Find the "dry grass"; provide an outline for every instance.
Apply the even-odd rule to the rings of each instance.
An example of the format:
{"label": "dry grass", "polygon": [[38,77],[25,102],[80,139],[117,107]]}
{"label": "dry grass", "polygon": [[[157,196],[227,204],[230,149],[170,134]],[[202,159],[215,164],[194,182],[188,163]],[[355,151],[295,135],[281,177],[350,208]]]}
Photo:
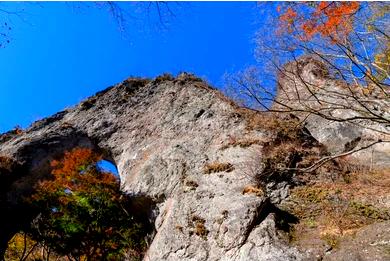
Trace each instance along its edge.
{"label": "dry grass", "polygon": [[253,145],[263,145],[265,141],[261,139],[249,138],[242,139],[238,140],[234,138],[230,138],[230,139],[226,144],[221,147],[221,150],[223,150],[227,149],[231,147],[234,147],[247,148]]}
{"label": "dry grass", "polygon": [[206,228],[205,225],[205,219],[202,218],[196,215],[193,215],[189,221],[189,225],[194,229],[192,230],[190,230],[190,235],[195,234],[200,237],[202,237],[205,241],[207,238],[207,236],[209,232]]}
{"label": "dry grass", "polygon": [[15,163],[11,158],[4,156],[0,156],[0,170],[6,171],[8,172],[13,171],[11,170],[15,167]]}
{"label": "dry grass", "polygon": [[164,73],[164,74],[157,76],[154,80],[155,83],[158,83],[166,81],[173,81],[174,79],[174,78],[171,74],[167,73]]}
{"label": "dry grass", "polygon": [[275,134],[280,137],[285,139],[294,140],[299,138],[299,134],[302,126],[298,119],[294,117],[285,114],[281,114],[266,112],[261,112],[263,113],[252,111],[245,111],[245,117],[247,121],[247,126],[245,127],[249,130],[259,130],[263,131],[265,130]]}
{"label": "dry grass", "polygon": [[381,203],[384,199],[390,195],[390,169],[371,172],[365,171],[359,171],[348,174],[349,178],[347,182],[343,179],[333,180],[317,180],[310,184],[294,188],[291,193],[291,200],[285,204],[284,208],[295,215],[300,219],[299,223],[295,225],[291,237],[296,241],[321,239],[326,242],[332,247],[337,247],[339,241],[346,235],[353,234],[361,228],[373,223],[386,220],[390,220],[390,210],[386,205]]}
{"label": "dry grass", "polygon": [[242,192],[243,195],[248,194],[253,194],[257,196],[264,196],[265,194],[263,189],[255,185],[248,185],[246,186],[245,186]]}
{"label": "dry grass", "polygon": [[190,180],[186,180],[184,184],[186,184],[184,185],[192,189],[193,190],[195,190],[199,185],[196,181]]}
{"label": "dry grass", "polygon": [[123,85],[130,85],[134,88],[137,88],[142,87],[148,84],[151,80],[146,78],[132,77],[130,77],[123,81]]}
{"label": "dry grass", "polygon": [[208,174],[220,172],[230,172],[234,170],[234,166],[230,163],[213,162],[205,165],[203,171],[206,174]]}
{"label": "dry grass", "polygon": [[183,228],[184,230],[183,226],[182,226],[178,224],[175,226],[176,231],[177,230],[178,230],[183,233]]}
{"label": "dry grass", "polygon": [[208,231],[205,226],[204,224],[205,223],[197,222],[195,226],[195,234],[201,237],[203,237],[207,236],[208,232]]}
{"label": "dry grass", "polygon": [[0,133],[0,142],[5,142],[12,139],[17,136],[22,135],[24,132],[22,128],[18,125],[13,128],[13,129],[9,131],[4,133]]}
{"label": "dry grass", "polygon": [[14,134],[19,135],[23,134],[23,129],[18,125],[14,127],[12,131]]}

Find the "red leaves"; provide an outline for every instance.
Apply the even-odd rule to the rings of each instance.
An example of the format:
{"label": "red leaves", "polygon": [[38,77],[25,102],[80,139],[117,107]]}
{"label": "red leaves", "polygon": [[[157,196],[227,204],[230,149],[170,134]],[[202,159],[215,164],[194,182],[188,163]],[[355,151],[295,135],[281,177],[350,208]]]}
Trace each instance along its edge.
{"label": "red leaves", "polygon": [[294,22],[293,21],[297,16],[297,12],[290,7],[286,10],[286,12],[281,15],[280,18],[281,21],[285,21],[290,23]]}
{"label": "red leaves", "polygon": [[93,153],[91,149],[81,148],[76,148],[69,152],[65,152],[64,158],[60,161],[55,160],[50,163],[53,168],[52,174],[55,175],[65,174],[66,175],[71,175],[77,173],[81,170],[83,166],[87,166],[91,164],[95,163],[101,159],[101,157],[94,153]]}
{"label": "red leaves", "polygon": [[97,162],[101,160],[101,156],[95,153],[91,149],[83,148],[76,148],[72,150],[65,152],[63,159],[59,161],[55,160],[51,161],[52,172],[54,179],[52,180],[46,180],[38,184],[37,193],[32,196],[34,200],[42,199],[48,195],[55,193],[59,193],[64,195],[59,197],[60,204],[66,204],[69,199],[66,193],[71,193],[77,191],[78,193],[89,192],[92,187],[100,187],[104,190],[109,190],[108,193],[112,193],[118,189],[118,181],[112,173],[103,172],[97,168]]}
{"label": "red leaves", "polygon": [[[349,35],[353,28],[353,16],[359,9],[359,2],[318,2],[303,6],[303,4],[289,7],[279,16],[281,30],[288,33],[295,33],[300,40],[307,41],[311,40],[315,36],[317,35],[324,38],[330,39],[332,43],[334,43],[342,40]],[[282,9],[278,6],[278,13]]]}
{"label": "red leaves", "polygon": [[40,214],[31,228],[32,234],[39,241],[47,242],[59,255],[84,256],[89,256],[89,260],[122,260],[123,254],[130,250],[136,255],[140,256],[145,246],[145,236],[147,230],[143,231],[143,223],[131,214],[130,202],[131,198],[120,190],[119,182],[113,174],[102,170],[97,165],[102,157],[89,149],[83,148],[77,148],[65,153],[63,159],[51,162],[53,178],[42,182],[37,186],[36,191],[28,201]]}
{"label": "red leaves", "polygon": [[316,32],[320,34],[324,37],[332,37],[335,42],[340,36],[345,36],[349,34],[353,28],[351,16],[358,10],[359,6],[359,2],[336,2],[332,3],[324,2],[320,2],[317,7],[310,22],[314,24],[313,30],[307,36],[311,38]]}
{"label": "red leaves", "polygon": [[283,25],[284,24],[286,26],[288,31],[290,32],[293,30],[293,26],[295,21],[297,17],[297,12],[290,7],[282,14],[281,14],[279,18]]}

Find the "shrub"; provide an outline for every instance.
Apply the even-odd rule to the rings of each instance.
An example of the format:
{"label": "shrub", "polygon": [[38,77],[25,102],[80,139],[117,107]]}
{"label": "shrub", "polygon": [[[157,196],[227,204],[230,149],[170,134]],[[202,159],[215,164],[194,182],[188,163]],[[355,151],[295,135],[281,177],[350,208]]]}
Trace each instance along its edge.
{"label": "shrub", "polygon": [[0,134],[0,142],[5,142],[10,140],[22,134],[23,134],[23,129],[18,125],[11,130],[7,132],[3,133]]}
{"label": "shrub", "polygon": [[154,80],[155,83],[160,83],[166,81],[173,81],[174,79],[174,78],[171,74],[167,73],[164,73],[164,74],[157,76]]}
{"label": "shrub", "polygon": [[8,243],[8,247],[6,251],[4,256],[5,260],[12,260],[29,261],[52,260],[66,260],[64,258],[55,253],[43,242],[39,242],[35,241],[27,234],[23,232],[18,232],[20,233],[15,234],[12,239]]}
{"label": "shrub", "polygon": [[359,202],[354,201],[350,202],[349,207],[351,208],[351,212],[355,213],[355,214],[363,216],[367,218],[379,220],[389,220],[390,218],[390,212],[386,211],[387,210],[382,210],[370,204],[368,204],[360,202]]}
{"label": "shrub", "polygon": [[275,182],[287,181],[292,184],[298,183],[310,177],[303,172],[303,170],[311,165],[325,155],[326,151],[325,147],[317,142],[310,134],[308,134],[305,128],[297,123],[295,119],[270,119],[262,125],[271,132],[273,136],[269,142],[266,142],[262,148],[262,154],[261,163],[262,169],[256,172],[255,180],[258,186],[265,188],[266,183]]}
{"label": "shrub", "polygon": [[23,134],[23,129],[18,125],[16,125],[13,129],[12,131],[14,133],[12,134],[19,135]]}

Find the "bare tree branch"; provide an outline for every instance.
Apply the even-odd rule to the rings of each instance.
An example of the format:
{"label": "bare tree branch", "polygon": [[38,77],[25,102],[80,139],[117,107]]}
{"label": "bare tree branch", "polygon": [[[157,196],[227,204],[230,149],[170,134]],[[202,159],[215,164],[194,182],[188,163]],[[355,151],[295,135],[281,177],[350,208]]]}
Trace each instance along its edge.
{"label": "bare tree branch", "polygon": [[379,140],[365,146],[346,152],[340,154],[324,157],[314,163],[310,166],[306,168],[286,168],[283,170],[290,170],[302,172],[312,172],[316,170],[320,167],[324,165],[326,163],[337,158],[344,157],[369,148],[379,143],[381,143],[385,142],[389,143],[390,141],[385,141]]}

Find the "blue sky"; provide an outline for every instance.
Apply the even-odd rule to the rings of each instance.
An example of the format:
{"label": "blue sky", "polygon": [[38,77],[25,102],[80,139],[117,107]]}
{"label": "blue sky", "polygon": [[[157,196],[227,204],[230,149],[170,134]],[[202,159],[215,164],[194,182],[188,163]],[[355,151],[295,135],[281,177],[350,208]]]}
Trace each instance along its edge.
{"label": "blue sky", "polygon": [[6,131],[17,125],[26,127],[34,121],[50,115],[62,109],[76,104],[83,99],[130,76],[154,77],[165,72],[176,74],[182,71],[192,72],[206,79],[216,87],[222,86],[223,75],[227,72],[234,72],[254,62],[253,51],[254,47],[253,38],[256,28],[257,11],[255,2],[205,2],[189,3],[172,6],[177,16],[170,19],[166,29],[157,25],[154,12],[148,20],[134,3],[128,4],[128,13],[134,13],[137,18],[129,20],[124,34],[119,30],[118,25],[109,12],[98,8],[87,8],[84,3],[80,5],[58,2],[36,4],[32,3],[1,3],[1,8],[12,11],[22,11],[20,16],[0,14],[0,21],[6,21],[12,28],[10,35],[10,43],[0,50],[0,86],[1,90],[0,103],[0,132]]}

